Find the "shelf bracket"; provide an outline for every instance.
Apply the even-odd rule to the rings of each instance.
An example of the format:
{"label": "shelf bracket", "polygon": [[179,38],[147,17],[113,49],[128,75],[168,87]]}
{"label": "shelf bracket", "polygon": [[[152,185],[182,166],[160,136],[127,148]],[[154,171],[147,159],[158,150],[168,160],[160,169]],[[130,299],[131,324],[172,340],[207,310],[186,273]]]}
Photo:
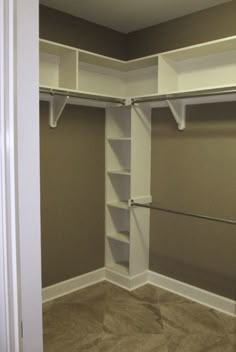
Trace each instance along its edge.
{"label": "shelf bracket", "polygon": [[57,126],[58,121],[69,99],[69,96],[66,96],[52,95],[50,102],[50,107],[49,122],[49,126],[52,128],[56,128]]}
{"label": "shelf bracket", "polygon": [[133,203],[138,202],[136,203],[144,204],[148,204],[152,203],[152,197],[151,195],[147,195],[147,196],[138,197],[132,198],[128,200],[128,206],[131,207],[132,207]]}
{"label": "shelf bracket", "polygon": [[171,111],[178,126],[179,131],[180,130],[184,130],[186,126],[186,107],[185,103],[181,100],[175,100],[169,101],[171,100],[166,100],[167,104]]}

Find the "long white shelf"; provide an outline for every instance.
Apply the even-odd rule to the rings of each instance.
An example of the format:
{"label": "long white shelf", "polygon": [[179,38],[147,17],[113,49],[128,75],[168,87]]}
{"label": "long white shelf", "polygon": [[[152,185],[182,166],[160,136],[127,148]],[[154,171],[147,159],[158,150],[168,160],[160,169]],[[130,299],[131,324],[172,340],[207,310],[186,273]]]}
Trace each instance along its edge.
{"label": "long white shelf", "polygon": [[197,105],[199,103],[209,101],[209,102],[222,101],[229,101],[229,99],[235,98],[236,92],[236,85],[231,86],[196,90],[191,90],[180,92],[173,92],[165,94],[153,94],[149,95],[132,97],[132,104],[139,103],[156,103],[160,102],[160,103],[164,102],[168,100],[184,100],[187,104],[188,100],[190,104],[194,104],[195,101]]}
{"label": "long white shelf", "polygon": [[[185,106],[189,105],[210,103],[232,101],[236,100],[236,36],[230,37],[178,49],[133,60],[125,61],[116,59],[57,43],[44,40],[40,40],[40,85],[43,93],[57,95],[56,99],[52,99],[52,105],[50,123],[51,127],[55,127],[66,103],[99,107],[106,107],[112,104],[129,105],[133,103],[149,103],[151,107],[157,107],[168,106],[172,112],[180,130],[185,128]],[[112,138],[108,141],[122,140]],[[61,95],[66,97],[57,98]]]}

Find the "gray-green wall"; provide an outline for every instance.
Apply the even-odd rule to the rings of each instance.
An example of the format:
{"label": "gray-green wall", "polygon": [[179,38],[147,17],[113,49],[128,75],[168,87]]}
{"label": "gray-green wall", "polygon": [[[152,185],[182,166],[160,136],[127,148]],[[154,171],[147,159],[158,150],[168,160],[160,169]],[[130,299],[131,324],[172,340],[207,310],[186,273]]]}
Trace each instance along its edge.
{"label": "gray-green wall", "polygon": [[218,39],[236,34],[236,1],[231,2],[189,15],[138,31],[128,34],[127,38],[128,42],[127,49],[127,57],[130,59],[153,54],[196,44],[207,41]]}
{"label": "gray-green wall", "polygon": [[51,129],[48,124],[49,108],[48,103],[44,102],[40,105],[41,145],[41,207],[42,229],[42,274],[44,287],[100,268],[104,267],[104,204],[105,200],[104,193],[104,170],[105,166],[104,127],[105,115],[104,110],[87,107],[79,107],[71,105],[66,106],[56,129]]}
{"label": "gray-green wall", "polygon": [[[217,217],[229,219],[236,219],[235,207],[236,197],[236,155],[234,151],[236,147],[236,103],[214,104],[188,108],[187,115],[187,127],[183,132],[179,132],[169,109],[154,109],[152,116],[152,156],[151,191],[153,202],[163,207]],[[234,299],[236,298],[236,259],[235,255],[236,243],[236,226],[232,225],[152,211],[151,216],[150,247],[150,269],[159,273]]]}
{"label": "gray-green wall", "polygon": [[99,25],[87,21],[44,6],[40,6],[40,38],[49,40],[76,47],[101,54],[120,59],[126,59],[127,54],[126,39],[126,35]]}
{"label": "gray-green wall", "polygon": [[[41,147],[43,151],[41,155],[42,201],[43,280],[45,286],[98,268],[104,265],[104,119],[100,110],[69,107],[65,110],[58,129],[54,131],[50,130],[46,122],[47,110],[44,104],[42,112]],[[163,206],[192,211],[228,218],[235,218],[234,205],[236,201],[236,166],[234,153],[236,141],[236,122],[235,103],[188,108],[186,131],[179,132],[171,114],[165,109],[154,110],[152,120],[152,195],[155,202]],[[236,262],[234,254],[236,246],[235,228],[231,225],[224,225],[170,215],[151,212],[150,269],[160,273],[231,298],[236,298],[235,273]],[[91,25],[88,35],[83,30],[83,20],[45,8],[41,8],[41,37],[76,46],[103,54],[124,59],[142,56],[236,34],[236,3],[233,2],[130,34],[126,36],[103,28],[99,35],[107,31],[105,44],[102,38],[96,39],[98,25]],[[83,174],[78,167],[73,182],[67,182],[69,169],[73,170],[75,164],[83,166],[84,154],[78,154],[77,149],[86,149],[89,157],[93,157],[86,148],[86,142],[92,135],[100,135],[96,140],[96,167],[91,175],[87,164],[83,169]],[[68,143],[68,137],[71,143],[78,144],[76,148],[67,149],[67,158],[72,161],[58,173],[47,158],[55,149],[55,138],[59,149],[55,162],[59,163],[64,152],[63,144]],[[94,181],[96,188],[90,194],[100,217],[93,218],[93,227],[89,215],[89,200],[85,197],[86,191]],[[70,208],[65,207],[64,200],[69,197],[76,213],[71,213]],[[72,135],[69,131],[71,113],[74,117]],[[57,178],[55,187],[51,188],[47,180]],[[85,212],[78,211],[81,198],[84,202]],[[69,25],[70,20],[77,29],[76,35]],[[57,241],[57,231],[62,228],[60,238],[63,242]],[[60,17],[60,28],[56,30],[54,24]],[[76,140],[82,130],[84,138]],[[60,196],[60,186],[64,189],[64,196]],[[84,189],[76,184],[84,181]],[[66,230],[66,223],[70,224],[70,232]],[[85,26],[90,26],[85,20]]]}

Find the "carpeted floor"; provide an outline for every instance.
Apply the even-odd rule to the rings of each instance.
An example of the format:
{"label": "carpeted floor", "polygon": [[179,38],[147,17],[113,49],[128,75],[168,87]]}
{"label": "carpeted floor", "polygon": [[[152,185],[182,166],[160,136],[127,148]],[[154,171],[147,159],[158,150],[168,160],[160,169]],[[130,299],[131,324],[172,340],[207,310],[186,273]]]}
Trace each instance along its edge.
{"label": "carpeted floor", "polygon": [[103,282],[76,292],[45,304],[43,308],[44,314],[44,352],[151,352],[236,352],[236,318],[228,316],[151,285],[146,285],[131,292],[127,291],[109,283]]}

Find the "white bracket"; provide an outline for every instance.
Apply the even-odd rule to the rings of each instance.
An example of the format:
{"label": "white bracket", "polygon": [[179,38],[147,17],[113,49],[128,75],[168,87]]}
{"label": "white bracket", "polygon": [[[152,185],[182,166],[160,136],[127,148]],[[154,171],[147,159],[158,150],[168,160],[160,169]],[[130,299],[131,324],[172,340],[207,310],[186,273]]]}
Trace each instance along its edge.
{"label": "white bracket", "polygon": [[125,106],[132,106],[132,98],[131,97],[127,97],[125,100]]}
{"label": "white bracket", "polygon": [[185,103],[181,100],[171,100],[173,101],[167,100],[167,104],[171,111],[178,125],[178,129],[180,130],[184,130],[186,126],[186,107]]}
{"label": "white bracket", "polygon": [[49,124],[51,128],[56,128],[57,126],[58,121],[69,99],[69,96],[67,96],[53,95],[50,101],[50,107]]}
{"label": "white bracket", "polygon": [[152,203],[152,197],[151,195],[147,195],[147,196],[138,197],[132,198],[128,200],[128,206],[131,207],[132,207],[133,203],[138,202],[136,203],[143,204],[148,204]]}

